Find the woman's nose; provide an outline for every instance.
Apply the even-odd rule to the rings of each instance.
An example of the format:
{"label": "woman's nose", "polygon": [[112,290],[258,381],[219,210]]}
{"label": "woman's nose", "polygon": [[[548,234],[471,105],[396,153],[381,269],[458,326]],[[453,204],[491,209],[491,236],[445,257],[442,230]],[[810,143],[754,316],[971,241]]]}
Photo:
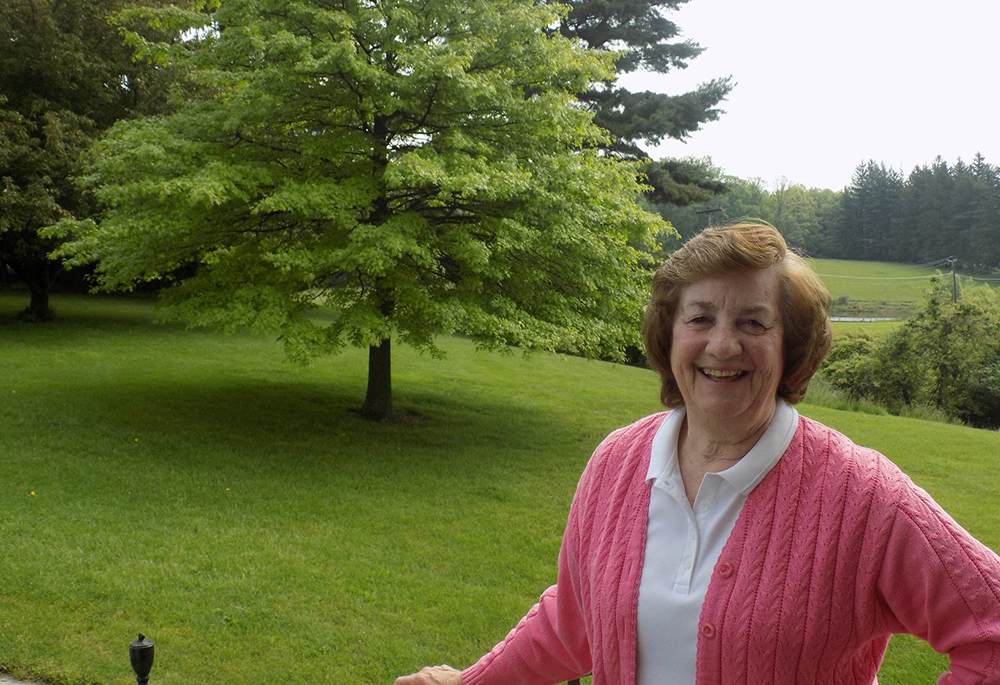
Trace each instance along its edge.
{"label": "woman's nose", "polygon": [[717,326],[712,332],[706,350],[707,352],[717,359],[728,359],[739,355],[742,351],[742,347],[737,332],[727,327]]}

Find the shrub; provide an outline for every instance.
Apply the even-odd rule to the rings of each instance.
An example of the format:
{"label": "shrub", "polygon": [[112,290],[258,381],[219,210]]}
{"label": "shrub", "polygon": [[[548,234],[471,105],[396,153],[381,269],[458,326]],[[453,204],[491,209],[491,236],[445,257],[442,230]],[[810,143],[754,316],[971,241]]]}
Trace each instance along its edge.
{"label": "shrub", "polygon": [[992,362],[986,364],[974,373],[970,384],[969,391],[971,407],[976,414],[968,419],[972,423],[992,428],[1000,428],[1000,354]]}
{"label": "shrub", "polygon": [[831,384],[855,399],[865,398],[882,405],[894,413],[912,413],[914,407],[925,406],[950,417],[979,426],[994,427],[1000,425],[1000,298],[993,289],[985,287],[968,288],[958,302],[952,302],[949,286],[935,277],[918,311],[901,326],[880,340],[864,333],[849,335],[835,343],[824,366],[824,375]]}

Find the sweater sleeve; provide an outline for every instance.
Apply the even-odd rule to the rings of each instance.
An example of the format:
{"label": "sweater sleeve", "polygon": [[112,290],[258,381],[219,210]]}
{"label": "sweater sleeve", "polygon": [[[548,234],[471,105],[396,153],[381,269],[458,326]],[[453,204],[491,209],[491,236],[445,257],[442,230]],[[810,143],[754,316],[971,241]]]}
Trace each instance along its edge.
{"label": "sweater sleeve", "polygon": [[587,630],[581,580],[580,539],[580,521],[587,518],[581,513],[589,483],[593,482],[597,463],[611,439],[612,434],[596,450],[582,476],[572,503],[559,554],[557,584],[547,589],[507,637],[477,662],[462,672],[464,685],[550,685],[581,677],[592,671],[592,657]]}
{"label": "sweater sleeve", "polygon": [[940,676],[939,685],[1000,685],[1000,557],[976,540],[936,504],[927,493],[910,483],[909,496],[898,501],[878,581],[878,589],[889,611],[888,621],[893,632],[906,632],[926,640],[936,651],[949,654],[951,662],[950,671]]}

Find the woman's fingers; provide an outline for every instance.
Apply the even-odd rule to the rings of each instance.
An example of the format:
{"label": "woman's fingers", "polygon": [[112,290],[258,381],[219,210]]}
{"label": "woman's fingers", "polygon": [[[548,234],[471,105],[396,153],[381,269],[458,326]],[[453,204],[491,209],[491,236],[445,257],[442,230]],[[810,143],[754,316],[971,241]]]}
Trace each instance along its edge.
{"label": "woman's fingers", "polygon": [[407,676],[400,677],[395,680],[394,685],[464,685],[460,675],[460,671],[446,665],[426,667],[418,672]]}

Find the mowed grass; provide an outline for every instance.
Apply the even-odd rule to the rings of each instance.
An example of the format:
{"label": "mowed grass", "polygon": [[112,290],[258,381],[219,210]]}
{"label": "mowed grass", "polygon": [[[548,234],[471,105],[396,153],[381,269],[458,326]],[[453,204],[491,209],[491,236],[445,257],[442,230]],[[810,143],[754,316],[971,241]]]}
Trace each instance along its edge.
{"label": "mowed grass", "polygon": [[[141,630],[158,643],[152,682],[187,685],[213,680],[248,685],[279,683],[391,683],[395,676],[429,663],[468,664],[500,640],[555,576],[555,559],[574,485],[593,448],[608,431],[657,410],[657,379],[649,371],[561,356],[480,353],[466,339],[441,340],[448,357],[443,362],[398,346],[394,349],[396,407],[420,416],[407,424],[375,425],[353,414],[364,394],[366,353],[354,349],[304,368],[287,364],[276,341],[266,336],[231,336],[152,325],[150,304],[125,299],[56,298],[59,322],[39,327],[13,321],[25,298],[0,295],[0,540],[0,669],[67,684],[132,682],[125,647]],[[960,427],[802,406],[802,411],[887,454],[988,546],[1000,550],[1000,435]],[[881,683],[931,682],[947,663],[917,640],[893,638]]]}

